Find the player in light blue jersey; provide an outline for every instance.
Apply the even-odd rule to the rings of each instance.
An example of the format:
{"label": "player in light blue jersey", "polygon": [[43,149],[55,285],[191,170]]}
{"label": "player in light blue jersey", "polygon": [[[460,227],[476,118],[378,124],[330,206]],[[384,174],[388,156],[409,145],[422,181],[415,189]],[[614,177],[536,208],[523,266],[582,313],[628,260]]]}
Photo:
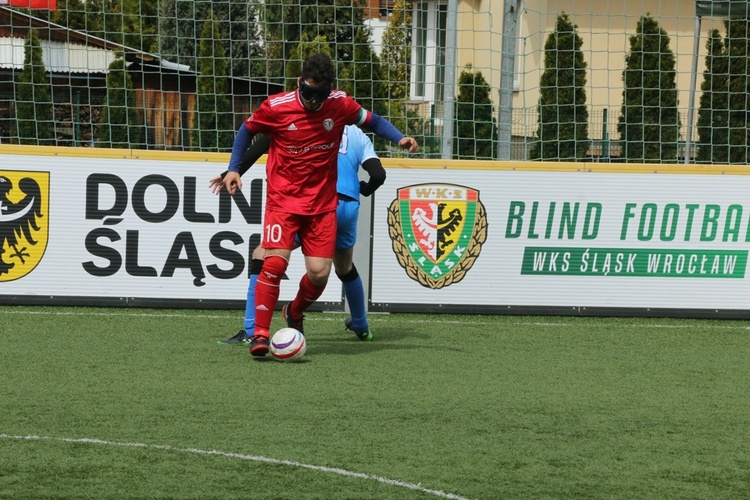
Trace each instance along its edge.
{"label": "player in light blue jersey", "polygon": [[[359,339],[367,341],[372,340],[372,336],[367,319],[364,290],[362,281],[353,262],[353,248],[356,241],[359,206],[359,195],[369,196],[385,182],[386,173],[375,151],[371,141],[358,127],[349,125],[345,128],[339,148],[337,189],[339,197],[337,212],[337,232],[336,249],[333,262],[335,272],[343,284],[351,316],[345,320],[345,327],[355,333]],[[244,328],[232,337],[218,341],[226,345],[249,345],[255,328],[254,291],[263,261],[263,249],[259,245],[253,252],[245,313]],[[240,174],[248,170],[268,149],[271,138],[261,137],[247,150],[243,158]],[[210,180],[210,187],[215,194],[223,189],[223,174]],[[369,174],[368,182],[360,181],[358,174],[360,167]]]}

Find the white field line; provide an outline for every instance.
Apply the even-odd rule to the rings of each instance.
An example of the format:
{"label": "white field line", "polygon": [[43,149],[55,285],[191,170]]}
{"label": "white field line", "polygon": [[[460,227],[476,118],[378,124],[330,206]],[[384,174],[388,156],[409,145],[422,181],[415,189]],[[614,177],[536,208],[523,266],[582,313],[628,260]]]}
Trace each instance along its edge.
{"label": "white field line", "polygon": [[[132,311],[114,312],[97,312],[59,311],[39,311],[8,310],[0,312],[0,316],[5,314],[62,316],[71,315],[83,316],[132,317],[179,318],[214,319],[230,319],[230,314],[235,314],[240,322],[242,317],[242,311],[229,312],[223,315],[204,313],[193,314],[152,312],[142,313]],[[457,320],[445,321],[439,313],[433,315],[425,315],[418,319],[404,322],[422,324],[428,322],[433,322],[437,324],[453,324],[464,325],[467,321]],[[507,324],[514,326],[567,327],[573,326],[572,322],[515,321]],[[651,324],[637,324],[629,325],[635,328],[656,328],[673,329],[692,328],[685,325],[669,325],[653,323]],[[341,322],[340,316],[347,313],[341,312],[324,312],[321,317],[316,317],[315,321],[330,321]],[[750,326],[712,325],[710,329],[750,330]],[[471,320],[472,325],[485,325],[496,324],[492,322]],[[385,315],[389,313],[370,313],[371,316],[376,318],[380,315]]]}
{"label": "white field line", "polygon": [[439,497],[457,500],[468,500],[467,498],[438,490],[427,489],[420,484],[415,484],[386,478],[379,476],[349,471],[344,469],[327,467],[301,463],[293,461],[276,459],[260,456],[240,454],[215,450],[203,450],[191,448],[180,448],[167,445],[151,445],[142,443],[118,442],[87,438],[72,438],[26,435],[28,436],[17,436],[5,434],[0,434],[0,438],[18,440],[38,440],[57,441],[71,443],[83,443],[110,446],[133,447],[203,455],[211,455],[242,460],[275,464],[298,467],[321,472],[336,474],[343,476],[377,481],[389,485],[401,487],[433,495]]}

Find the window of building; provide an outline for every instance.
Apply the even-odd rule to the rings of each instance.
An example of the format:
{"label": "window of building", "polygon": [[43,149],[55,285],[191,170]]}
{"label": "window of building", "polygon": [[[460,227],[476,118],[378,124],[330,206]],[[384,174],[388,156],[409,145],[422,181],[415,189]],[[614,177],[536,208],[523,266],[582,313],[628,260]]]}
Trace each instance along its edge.
{"label": "window of building", "polygon": [[379,0],[379,13],[380,17],[385,17],[389,16],[395,5],[395,1]]}

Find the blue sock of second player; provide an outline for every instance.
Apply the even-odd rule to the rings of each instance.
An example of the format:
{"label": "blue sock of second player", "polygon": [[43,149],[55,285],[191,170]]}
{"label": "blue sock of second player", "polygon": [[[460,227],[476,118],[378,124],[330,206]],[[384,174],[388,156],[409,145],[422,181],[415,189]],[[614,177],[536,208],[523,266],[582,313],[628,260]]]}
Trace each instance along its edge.
{"label": "blue sock of second player", "polygon": [[258,278],[258,274],[252,274],[249,283],[248,287],[246,305],[244,323],[244,329],[247,334],[251,336],[253,335],[255,327],[255,286]]}
{"label": "blue sock of second player", "polygon": [[361,278],[358,274],[355,279],[351,281],[347,281],[343,282],[344,289],[351,315],[354,328],[358,331],[369,331],[369,326],[367,323],[364,290]]}
{"label": "blue sock of second player", "polygon": [[254,334],[255,326],[255,291],[256,283],[262,267],[263,261],[262,259],[252,259],[251,264],[251,273],[249,281],[247,293],[245,314],[244,323],[244,329],[247,335],[251,336]]}

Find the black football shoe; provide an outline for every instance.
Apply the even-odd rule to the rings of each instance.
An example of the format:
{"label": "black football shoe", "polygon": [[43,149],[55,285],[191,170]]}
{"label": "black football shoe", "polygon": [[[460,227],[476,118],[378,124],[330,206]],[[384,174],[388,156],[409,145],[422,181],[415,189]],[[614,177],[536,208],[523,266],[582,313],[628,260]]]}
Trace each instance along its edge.
{"label": "black football shoe", "polygon": [[248,335],[245,330],[240,330],[237,334],[231,337],[217,341],[218,344],[233,346],[247,346],[251,343],[252,336]]}
{"label": "black football shoe", "polygon": [[304,334],[304,325],[303,327],[304,314],[298,318],[293,318],[290,313],[290,303],[286,303],[282,308],[282,315],[286,322],[289,328],[293,328],[300,332]]}

